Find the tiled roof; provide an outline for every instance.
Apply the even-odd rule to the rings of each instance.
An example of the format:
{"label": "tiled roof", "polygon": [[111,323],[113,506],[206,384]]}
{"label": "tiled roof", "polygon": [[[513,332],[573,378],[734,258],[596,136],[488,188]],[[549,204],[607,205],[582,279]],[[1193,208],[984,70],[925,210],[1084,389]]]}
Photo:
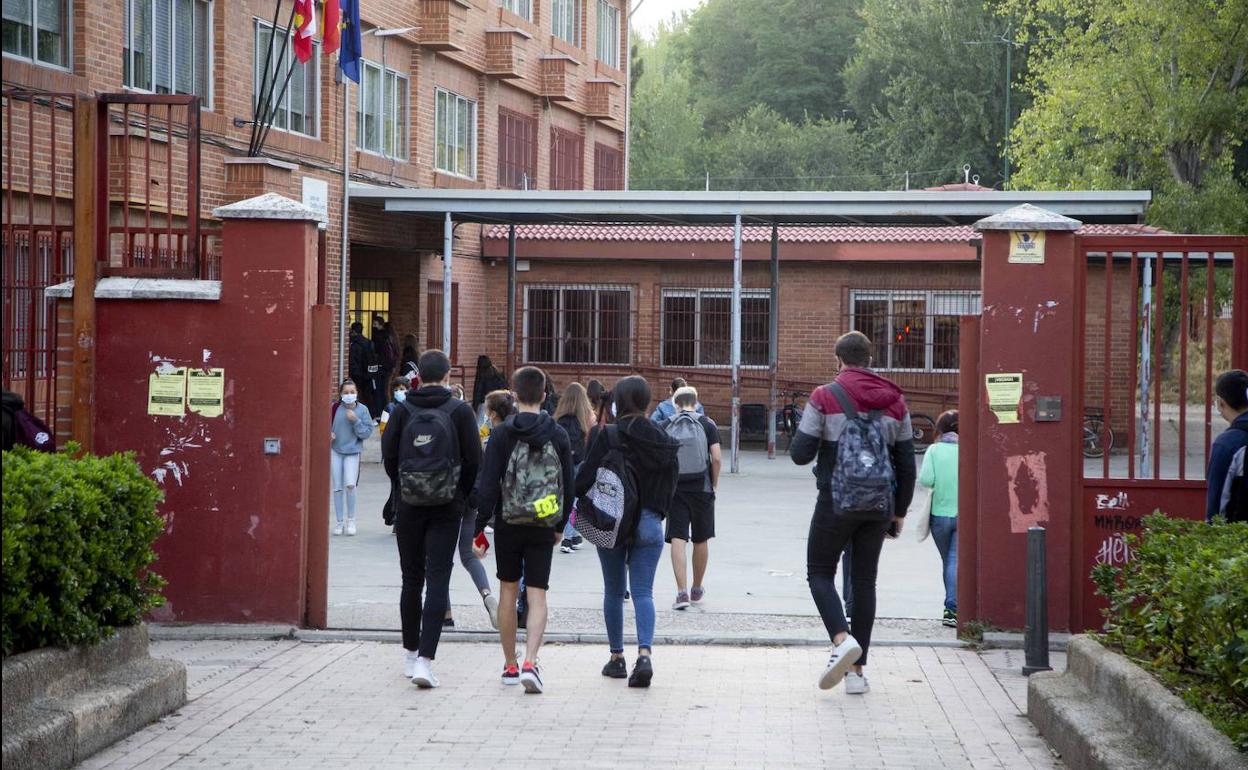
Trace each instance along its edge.
{"label": "tiled roof", "polygon": [[[517,240],[540,241],[663,242],[732,242],[733,228],[729,226],[535,224],[515,226]],[[956,243],[978,238],[979,234],[969,225],[933,227],[929,226],[781,226],[778,239],[783,243]],[[1089,224],[1081,227],[1077,233],[1088,235],[1137,235],[1166,234],[1163,230],[1146,225],[1126,224],[1109,225]],[[744,242],[769,242],[771,234],[770,226],[743,227],[742,237]],[[487,228],[485,238],[504,241],[508,236],[508,226],[498,225]]]}

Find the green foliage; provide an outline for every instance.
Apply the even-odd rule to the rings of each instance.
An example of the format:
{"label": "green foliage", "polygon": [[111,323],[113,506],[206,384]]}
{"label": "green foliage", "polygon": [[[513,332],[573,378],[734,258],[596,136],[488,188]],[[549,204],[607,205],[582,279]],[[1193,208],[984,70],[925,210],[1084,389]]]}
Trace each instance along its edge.
{"label": "green foliage", "polygon": [[165,527],[155,508],[163,495],[155,483],[143,474],[131,455],[74,457],[78,447],[71,445],[63,453],[49,454],[19,448],[3,453],[3,654],[7,655],[45,646],[93,643],[105,637],[116,627],[137,624],[145,612],[163,603],[163,579],[147,569],[156,557],[151,545]]}
{"label": "green foliage", "polygon": [[1158,513],[1146,518],[1142,537],[1128,536],[1133,558],[1122,568],[1099,564],[1091,573],[1099,594],[1107,598],[1105,641],[1153,672],[1181,696],[1188,705],[1202,712],[1242,750],[1248,750],[1248,601],[1248,524],[1216,524],[1169,518]]}

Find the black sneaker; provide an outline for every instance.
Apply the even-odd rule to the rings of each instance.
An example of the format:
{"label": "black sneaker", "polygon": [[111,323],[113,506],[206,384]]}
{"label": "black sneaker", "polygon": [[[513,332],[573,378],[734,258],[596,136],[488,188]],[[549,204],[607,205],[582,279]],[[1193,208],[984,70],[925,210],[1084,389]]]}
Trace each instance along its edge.
{"label": "black sneaker", "polygon": [[649,688],[653,674],[653,670],[650,656],[639,656],[636,661],[633,671],[628,680],[628,686],[638,688]]}
{"label": "black sneaker", "polygon": [[452,617],[444,618],[443,624],[443,628],[454,628],[455,624]]}
{"label": "black sneaker", "polygon": [[956,628],[957,626],[957,616],[955,610],[945,609],[943,615],[942,623],[945,627]]}
{"label": "black sneaker", "polygon": [[626,661],[622,658],[613,658],[603,667],[602,672],[603,676],[615,679],[623,679],[628,677]]}
{"label": "black sneaker", "polygon": [[574,535],[571,539],[570,545],[573,550],[578,550],[582,547],[584,540],[582,536],[578,535]]}

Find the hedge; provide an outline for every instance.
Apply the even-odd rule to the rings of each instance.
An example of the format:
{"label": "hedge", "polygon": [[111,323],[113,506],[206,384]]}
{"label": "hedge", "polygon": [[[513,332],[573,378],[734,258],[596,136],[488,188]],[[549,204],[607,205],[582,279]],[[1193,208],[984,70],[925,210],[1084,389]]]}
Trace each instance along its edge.
{"label": "hedge", "polygon": [[1240,751],[1248,751],[1248,523],[1228,524],[1176,519],[1156,513],[1145,519],[1142,537],[1128,536],[1133,557],[1121,568],[1100,564],[1091,573],[1099,594],[1109,599],[1103,640],[1149,670],[1232,739]]}
{"label": "hedge", "polygon": [[42,647],[94,643],[111,634],[116,627],[136,624],[147,611],[162,604],[164,580],[147,568],[157,558],[151,546],[165,526],[155,510],[163,495],[158,486],[140,470],[132,454],[101,457],[86,455],[75,458],[76,446],[52,455],[20,448],[3,452],[3,601],[2,640],[4,656]]}

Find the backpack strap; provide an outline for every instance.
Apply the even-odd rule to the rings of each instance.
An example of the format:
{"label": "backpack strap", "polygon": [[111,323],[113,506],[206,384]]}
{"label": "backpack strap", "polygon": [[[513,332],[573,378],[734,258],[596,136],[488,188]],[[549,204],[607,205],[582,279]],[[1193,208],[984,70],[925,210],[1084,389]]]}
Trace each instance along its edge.
{"label": "backpack strap", "polygon": [[840,404],[847,418],[851,419],[855,419],[860,415],[852,400],[844,389],[839,383],[834,381],[827,386],[829,390],[836,398]]}

